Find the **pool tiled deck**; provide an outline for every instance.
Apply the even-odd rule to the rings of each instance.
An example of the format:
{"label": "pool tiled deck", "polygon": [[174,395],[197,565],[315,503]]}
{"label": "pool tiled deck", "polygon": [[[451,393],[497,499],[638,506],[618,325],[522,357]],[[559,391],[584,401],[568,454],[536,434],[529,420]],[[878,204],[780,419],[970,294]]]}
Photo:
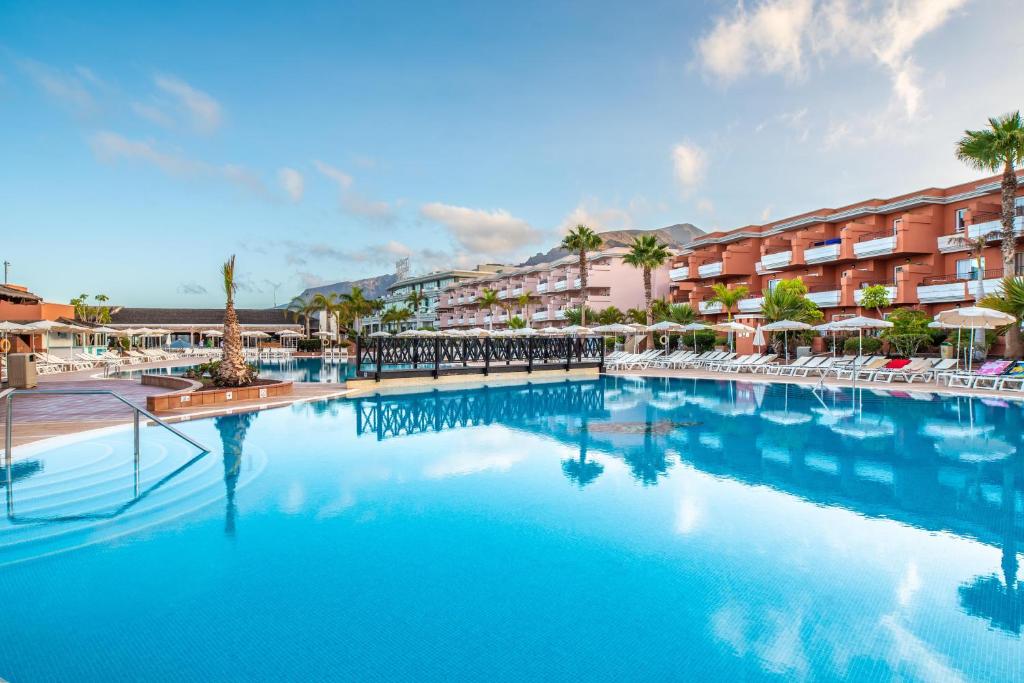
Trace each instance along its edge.
{"label": "pool tiled deck", "polygon": [[[48,438],[101,428],[130,423],[133,419],[133,410],[114,398],[92,395],[57,396],[41,394],[37,396],[20,395],[15,399],[13,441],[15,447]],[[343,395],[347,392],[342,384],[295,383],[292,396],[236,402],[214,408],[206,407],[185,408],[160,414],[161,419],[170,422],[251,410],[259,410],[287,405],[294,403],[326,399]],[[134,405],[145,408],[147,396],[171,391],[167,388],[142,385],[138,379],[111,379],[96,377],[98,369],[40,376],[38,390],[73,389],[111,390],[121,395]],[[181,360],[135,366],[131,369],[144,369],[180,365]],[[6,401],[0,407],[0,436],[6,428]],[[0,452],[4,448],[0,437]]]}

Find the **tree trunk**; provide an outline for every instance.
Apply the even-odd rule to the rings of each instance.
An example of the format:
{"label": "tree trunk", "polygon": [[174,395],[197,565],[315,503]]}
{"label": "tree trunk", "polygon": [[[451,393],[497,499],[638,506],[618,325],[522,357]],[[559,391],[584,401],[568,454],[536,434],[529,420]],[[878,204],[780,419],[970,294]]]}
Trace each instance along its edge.
{"label": "tree trunk", "polygon": [[579,263],[581,286],[581,326],[586,327],[586,322],[587,292],[588,280],[586,250],[581,250],[579,254]]}
{"label": "tree trunk", "polygon": [[[1014,229],[1015,209],[1015,199],[1017,187],[1017,180],[1013,164],[1008,159],[1005,164],[1001,186],[1001,236],[1002,240],[1001,251],[1003,262],[1003,277],[1014,277],[1014,272],[1017,236]],[[1024,345],[1021,338],[1020,323],[1018,322],[1009,326],[1005,336],[1006,350],[1006,356],[1013,359],[1019,359],[1024,357]]]}
{"label": "tree trunk", "polygon": [[245,360],[239,324],[232,297],[229,295],[226,302],[224,325],[224,342],[222,363],[218,374],[229,386],[238,386],[247,382],[248,376],[248,371]]}
{"label": "tree trunk", "polygon": [[[646,324],[649,326],[653,324],[652,305],[652,270],[648,267],[644,267],[643,271],[645,302]],[[648,333],[647,338],[647,347],[649,350],[654,348],[654,340],[653,333]]]}

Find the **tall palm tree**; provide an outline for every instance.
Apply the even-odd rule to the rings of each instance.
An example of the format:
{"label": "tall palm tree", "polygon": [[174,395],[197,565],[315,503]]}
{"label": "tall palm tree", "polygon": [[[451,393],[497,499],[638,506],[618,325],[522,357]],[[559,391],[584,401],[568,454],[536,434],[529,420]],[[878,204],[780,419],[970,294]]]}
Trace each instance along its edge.
{"label": "tall palm tree", "polygon": [[976,270],[977,290],[975,296],[975,301],[978,302],[985,298],[984,285],[984,273],[983,262],[984,252],[987,247],[988,235],[980,235],[974,238],[964,235],[960,235],[953,238],[951,242],[954,246],[967,247],[971,255],[976,261],[978,266]]}
{"label": "tall palm tree", "polygon": [[669,305],[668,314],[668,319],[678,324],[685,325],[692,323],[696,318],[696,313],[689,303],[677,303]]}
{"label": "tall palm tree", "polygon": [[424,308],[428,298],[422,291],[413,289],[406,297],[405,302],[414,314],[419,313],[421,308]]}
{"label": "tall palm tree", "polygon": [[368,315],[379,309],[379,302],[365,298],[362,288],[353,286],[349,292],[341,295],[341,301],[345,302],[349,307],[354,317],[355,327],[358,336],[362,329],[361,318]]}
{"label": "tall palm tree", "polygon": [[[1014,228],[1015,202],[1017,186],[1016,166],[1024,161],[1024,126],[1020,112],[1016,111],[997,118],[989,118],[989,128],[980,130],[967,130],[957,144],[956,155],[959,160],[976,169],[991,172],[1002,171],[1001,190],[1001,249],[1004,277],[1015,276],[1014,267],[1017,238]],[[1024,354],[1019,326],[1011,326],[1006,337],[1007,355],[1017,359]]]}
{"label": "tall palm tree", "polygon": [[334,317],[339,334],[345,329],[346,337],[355,320],[355,316],[352,312],[351,306],[346,302],[339,299],[335,303],[330,310],[331,315]]}
{"label": "tall palm tree", "polygon": [[225,313],[223,329],[223,357],[218,370],[219,383],[225,386],[241,386],[249,383],[252,378],[250,370],[245,361],[239,323],[233,300],[236,287],[235,280],[235,258],[233,254],[222,266],[223,285],[226,296]]}
{"label": "tall palm tree", "polygon": [[413,317],[413,312],[406,308],[390,307],[381,315],[381,322],[385,325],[389,327],[393,325],[400,327],[402,323]]}
{"label": "tall palm tree", "polygon": [[739,301],[747,297],[749,290],[748,286],[742,285],[732,288],[720,283],[712,284],[713,295],[709,301],[721,303],[727,315],[727,320],[731,322],[733,309],[737,306]]}
{"label": "tall palm tree", "polygon": [[493,310],[495,306],[501,307],[502,302],[496,289],[483,288],[477,300],[477,304],[478,308],[487,310],[492,319],[488,322],[488,330],[493,329]]}
{"label": "tall palm tree", "polygon": [[541,300],[540,297],[533,292],[525,291],[516,297],[516,302],[522,311],[527,325],[531,322],[531,315],[529,311],[529,306]]}
{"label": "tall palm tree", "polygon": [[312,304],[312,299],[305,298],[301,296],[296,296],[285,306],[285,316],[291,316],[296,323],[301,318],[304,322],[306,338],[310,336],[310,326],[309,317],[317,310]]}
{"label": "tall palm tree", "polygon": [[313,296],[310,303],[316,312],[323,312],[325,321],[333,319],[333,310],[339,300],[336,293],[331,292],[327,294],[318,293]]}
{"label": "tall palm tree", "polygon": [[651,307],[653,297],[652,270],[661,266],[672,256],[667,246],[659,242],[654,235],[642,235],[635,238],[628,253],[623,258],[624,262],[642,271],[643,277],[645,300],[646,324],[650,326],[653,322]]}
{"label": "tall palm tree", "polygon": [[581,302],[580,307],[583,314],[581,325],[586,326],[586,307],[588,280],[587,263],[587,252],[599,249],[603,243],[601,236],[585,225],[579,224],[564,237],[561,245],[564,249],[578,253],[581,285]]}

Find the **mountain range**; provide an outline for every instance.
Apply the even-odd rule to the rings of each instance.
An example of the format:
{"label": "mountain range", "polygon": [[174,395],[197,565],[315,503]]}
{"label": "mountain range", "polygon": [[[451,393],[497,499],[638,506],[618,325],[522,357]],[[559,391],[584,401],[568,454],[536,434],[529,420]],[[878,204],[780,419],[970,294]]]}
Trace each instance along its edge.
{"label": "mountain range", "polygon": [[[681,248],[703,234],[702,230],[689,223],[680,223],[661,228],[649,230],[632,229],[626,230],[613,230],[600,233],[606,247],[627,247],[638,235],[654,235],[663,243],[674,249]],[[353,287],[360,287],[367,299],[381,298],[396,280],[395,274],[384,274],[357,280],[339,282],[305,289],[300,295],[303,299],[319,294],[342,294],[350,292]],[[545,252],[539,252],[517,265],[522,266],[531,266],[556,260],[570,253],[559,247],[555,247]]]}

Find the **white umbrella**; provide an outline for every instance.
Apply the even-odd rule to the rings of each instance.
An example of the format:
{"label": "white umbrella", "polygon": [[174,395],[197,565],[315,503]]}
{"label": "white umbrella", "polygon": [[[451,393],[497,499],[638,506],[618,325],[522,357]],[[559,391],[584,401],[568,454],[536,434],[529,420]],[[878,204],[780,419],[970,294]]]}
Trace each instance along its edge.
{"label": "white umbrella", "polygon": [[951,309],[941,312],[935,317],[936,321],[946,325],[971,328],[971,352],[968,362],[968,372],[972,368],[974,341],[974,330],[979,329],[994,329],[1015,323],[1017,320],[1014,316],[992,309],[976,306]]}
{"label": "white umbrella", "polygon": [[635,333],[635,330],[630,326],[619,323],[613,323],[592,328],[592,332],[600,334],[625,335],[630,335]]}
{"label": "white umbrella", "polygon": [[388,338],[392,336],[389,332],[383,330],[379,330],[369,334],[368,337],[373,338]]}
{"label": "white umbrella", "polygon": [[667,332],[682,331],[683,327],[681,324],[665,320],[667,321],[661,321],[650,326],[648,329],[655,332]]}
{"label": "white umbrella", "polygon": [[533,336],[537,334],[537,330],[530,327],[525,327],[512,330],[512,336]]}
{"label": "white umbrella", "polygon": [[333,337],[333,333],[328,331],[318,331],[313,333],[313,336],[324,337]]}
{"label": "white umbrella", "polygon": [[884,320],[862,316],[855,316],[850,318],[831,321],[832,329],[837,330],[852,330],[856,329],[858,332],[858,354],[854,361],[853,383],[856,388],[858,371],[857,364],[857,360],[862,355],[863,329],[880,329],[893,327],[893,323]]}
{"label": "white umbrella", "polygon": [[553,326],[547,326],[549,327],[541,328],[538,332],[541,334],[548,334],[552,335],[561,333],[561,329]]}
{"label": "white umbrella", "polygon": [[467,336],[488,336],[492,333],[485,328],[475,327],[464,331]]}
{"label": "white umbrella", "polygon": [[281,331],[277,333],[279,337],[299,337],[303,336],[302,333],[295,331],[286,329]]}
{"label": "white umbrella", "polygon": [[771,332],[780,331],[784,331],[784,342],[786,363],[789,363],[788,342],[788,331],[798,331],[812,329],[809,324],[797,321],[787,320],[781,320],[766,325],[757,329]]}
{"label": "white umbrella", "polygon": [[753,345],[757,347],[762,347],[766,346],[766,341],[763,333],[763,329],[761,325],[759,325],[755,330],[753,341]]}
{"label": "white umbrella", "polygon": [[210,330],[202,331],[201,334],[208,337],[220,337],[225,335],[222,331],[212,329]]}
{"label": "white umbrella", "polygon": [[420,336],[419,331],[410,329],[398,333],[396,336],[402,338],[407,338]]}
{"label": "white umbrella", "polygon": [[696,353],[696,332],[711,329],[709,325],[697,322],[692,322],[682,326],[682,331],[689,331],[693,332],[693,349]]}
{"label": "white umbrella", "polygon": [[33,329],[26,325],[22,325],[6,321],[0,321],[0,332],[11,333],[20,333],[30,331]]}
{"label": "white umbrella", "polygon": [[[577,325],[570,325],[561,329],[555,328],[560,334],[584,336],[593,334],[593,329]],[[538,332],[543,332],[543,330],[539,330]]]}

